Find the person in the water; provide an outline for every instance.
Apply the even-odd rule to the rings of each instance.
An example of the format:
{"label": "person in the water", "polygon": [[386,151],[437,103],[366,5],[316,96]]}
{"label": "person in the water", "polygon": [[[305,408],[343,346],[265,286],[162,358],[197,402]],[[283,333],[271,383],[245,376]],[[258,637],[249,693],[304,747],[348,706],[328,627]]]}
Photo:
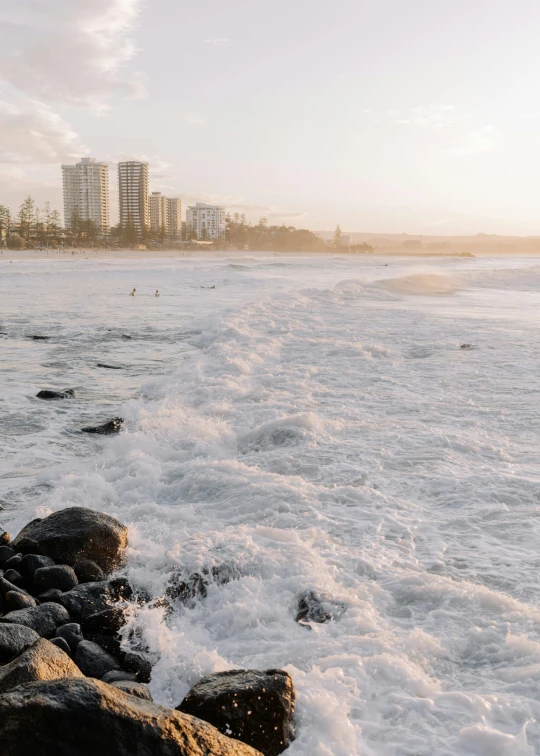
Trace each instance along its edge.
{"label": "person in the water", "polygon": [[134,297],[136,294],[136,290],[134,287],[132,291],[130,294],[130,296]]}
{"label": "person in the water", "polygon": [[155,297],[159,297],[160,295],[159,290],[156,290],[155,293]]}

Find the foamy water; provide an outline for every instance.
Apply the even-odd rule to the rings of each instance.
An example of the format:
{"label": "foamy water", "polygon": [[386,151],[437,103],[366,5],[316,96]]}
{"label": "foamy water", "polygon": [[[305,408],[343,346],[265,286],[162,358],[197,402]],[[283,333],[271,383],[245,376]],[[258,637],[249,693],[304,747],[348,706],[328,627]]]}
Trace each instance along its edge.
{"label": "foamy water", "polygon": [[[291,673],[297,690],[297,739],[287,752],[294,756],[437,756],[463,754],[528,756],[540,752],[540,510],[538,326],[540,268],[534,260],[389,260],[324,256],[275,257],[252,254],[214,260],[30,261],[2,264],[0,282],[2,417],[0,444],[0,497],[3,501],[2,524],[12,532],[32,518],[76,503],[109,512],[130,526],[128,577],[153,597],[161,597],[172,576],[225,566],[232,581],[210,584],[206,595],[166,616],[163,607],[134,609],[130,625],[155,664],[151,688],[156,701],[175,706],[203,674],[239,667],[283,667]],[[308,589],[321,595],[336,619],[307,629],[295,622],[298,597]],[[98,439],[79,434],[80,426],[117,415],[127,418],[119,437]],[[57,403],[39,401],[34,394],[46,387],[76,388],[76,399]],[[97,362],[122,366],[121,370],[98,369]],[[51,336],[48,341],[31,341],[34,334]]]}

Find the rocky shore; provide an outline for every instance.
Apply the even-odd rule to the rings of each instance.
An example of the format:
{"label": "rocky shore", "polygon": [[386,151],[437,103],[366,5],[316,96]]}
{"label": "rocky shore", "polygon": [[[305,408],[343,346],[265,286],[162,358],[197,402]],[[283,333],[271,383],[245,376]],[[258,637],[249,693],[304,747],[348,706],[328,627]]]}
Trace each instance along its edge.
{"label": "rocky shore", "polygon": [[[105,756],[233,756],[277,756],[294,740],[294,688],[290,676],[283,670],[231,670],[202,678],[174,709],[154,704],[148,687],[153,669],[143,651],[133,649],[121,635],[130,608],[147,600],[117,572],[121,568],[127,541],[127,528],[113,517],[81,507],[72,507],[28,523],[13,541],[7,533],[0,534],[0,743],[2,756]],[[187,590],[184,583],[176,590]]]}

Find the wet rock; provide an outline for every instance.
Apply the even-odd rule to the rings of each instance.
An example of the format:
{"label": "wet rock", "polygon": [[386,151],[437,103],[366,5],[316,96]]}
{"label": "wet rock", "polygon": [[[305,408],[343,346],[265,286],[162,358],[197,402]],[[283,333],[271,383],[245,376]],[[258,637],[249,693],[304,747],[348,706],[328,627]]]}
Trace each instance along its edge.
{"label": "wet rock", "polygon": [[179,600],[185,603],[196,598],[205,598],[207,595],[207,589],[210,584],[224,585],[233,580],[238,579],[242,576],[239,570],[235,565],[225,564],[202,569],[200,572],[194,572],[186,576],[180,573],[173,575],[165,592],[166,596],[174,600]]}
{"label": "wet rock", "polygon": [[39,594],[38,597],[39,601],[43,603],[46,602],[52,602],[62,604],[60,598],[64,593],[58,589],[49,589]]}
{"label": "wet rock", "polygon": [[23,652],[37,641],[38,641],[40,636],[33,630],[23,625],[11,624],[0,624],[0,664],[5,664]]}
{"label": "wet rock", "polygon": [[108,653],[116,658],[122,659],[123,654],[121,647],[121,642],[119,638],[113,636],[100,634],[93,634],[89,639],[91,640],[102,648]]}
{"label": "wet rock", "polygon": [[72,653],[74,655],[80,642],[84,639],[81,630],[80,625],[76,623],[69,623],[57,628],[55,638],[61,638],[67,642]]}
{"label": "wet rock", "polygon": [[313,622],[321,624],[331,621],[342,614],[345,610],[346,606],[342,603],[323,598],[313,591],[306,591],[299,598],[297,614],[295,619],[298,623],[309,627],[309,622]]}
{"label": "wet rock", "polygon": [[79,583],[83,583],[100,581],[104,579],[104,574],[100,567],[96,563],[91,560],[81,560],[74,565],[73,568],[78,579]]}
{"label": "wet rock", "polygon": [[54,560],[46,556],[35,554],[25,554],[27,555],[21,556],[20,571],[23,576],[31,581],[36,570],[44,567],[53,566],[55,564]]}
{"label": "wet rock", "polygon": [[20,566],[23,559],[23,554],[17,553],[11,557],[5,562],[4,567],[6,569],[14,569],[22,573]]}
{"label": "wet rock", "polygon": [[86,640],[82,640],[77,647],[74,659],[76,663],[83,673],[90,677],[100,678],[108,672],[115,670],[120,668],[119,662],[113,656],[109,654],[97,644],[91,641]]}
{"label": "wet rock", "polygon": [[14,549],[6,545],[0,545],[0,568],[3,568],[8,560],[15,556],[16,553]]}
{"label": "wet rock", "polygon": [[19,624],[29,627],[37,632],[42,637],[48,638],[53,636],[56,632],[57,627],[69,622],[70,618],[68,613],[63,606],[55,603],[45,603],[38,606],[14,611],[0,618],[0,623]]}
{"label": "wet rock", "polygon": [[4,597],[5,609],[8,613],[12,611],[34,607],[38,605],[37,601],[29,595],[20,592],[12,591],[8,591]]}
{"label": "wet rock", "polygon": [[61,595],[59,600],[62,604],[77,621],[85,619],[91,615],[102,612],[110,608],[113,603],[131,598],[132,592],[126,580],[111,580],[80,584],[76,586],[70,591]]}
{"label": "wet rock", "polygon": [[151,663],[141,655],[135,652],[127,652],[123,655],[122,664],[126,671],[134,673],[138,681],[144,683],[149,683],[151,679],[152,667]]}
{"label": "wet rock", "polygon": [[86,679],[74,679],[31,683],[0,696],[0,740],[5,756],[28,756],[33,753],[42,756],[94,756],[101,753],[109,756],[175,756],[261,756],[254,749],[224,736],[210,725],[178,712],[126,694],[113,686],[96,680]]}
{"label": "wet rock", "polygon": [[106,435],[116,434],[121,430],[124,420],[118,417],[110,420],[100,425],[83,427],[82,432],[95,434]]}
{"label": "wet rock", "polygon": [[0,577],[0,594],[4,596],[9,592],[13,591],[29,596],[30,594],[21,587],[14,584],[9,581],[4,577]]}
{"label": "wet rock", "polygon": [[64,638],[60,637],[55,637],[51,639],[50,638],[50,642],[59,648],[71,658],[73,655],[71,648],[68,643]]}
{"label": "wet rock", "polygon": [[23,579],[19,572],[13,569],[8,569],[4,574],[4,579],[10,582],[15,586],[19,587],[23,587]]}
{"label": "wet rock", "polygon": [[83,634],[88,635],[98,634],[109,635],[115,635],[127,622],[125,612],[122,608],[114,607],[89,616],[80,621]]}
{"label": "wet rock", "polygon": [[36,570],[33,575],[33,584],[37,590],[41,591],[49,589],[57,589],[63,592],[67,592],[78,584],[78,580],[73,568],[66,565],[55,565],[47,567],[41,567]]}
{"label": "wet rock", "polygon": [[209,722],[222,732],[254,747],[266,756],[276,756],[286,749],[293,739],[294,733],[293,721],[295,698],[294,686],[289,675],[285,671],[272,669],[267,671],[245,670],[234,670],[204,677],[193,687],[177,709]]}
{"label": "wet rock", "polygon": [[0,695],[20,685],[41,680],[57,680],[63,678],[80,678],[84,676],[67,654],[45,639],[40,638],[35,643],[6,665],[0,668]]}
{"label": "wet rock", "polygon": [[74,397],[75,393],[73,389],[62,390],[64,391],[48,390],[43,390],[39,391],[36,397],[41,399],[48,400],[53,400],[64,399]]}
{"label": "wet rock", "polygon": [[144,700],[152,702],[153,700],[150,691],[146,685],[141,683],[123,680],[111,682],[112,685],[128,695],[132,695]]}
{"label": "wet rock", "polygon": [[60,563],[72,566],[83,559],[90,559],[98,564],[103,571],[108,572],[118,566],[121,561],[123,551],[127,544],[127,528],[114,518],[106,514],[81,507],[71,507],[52,514],[41,520],[30,523],[21,531],[13,541],[13,547],[24,553],[38,553],[47,556]]}
{"label": "wet rock", "polygon": [[114,682],[137,682],[137,676],[133,673],[127,672],[123,670],[113,670],[109,672],[102,676],[102,681],[110,684]]}

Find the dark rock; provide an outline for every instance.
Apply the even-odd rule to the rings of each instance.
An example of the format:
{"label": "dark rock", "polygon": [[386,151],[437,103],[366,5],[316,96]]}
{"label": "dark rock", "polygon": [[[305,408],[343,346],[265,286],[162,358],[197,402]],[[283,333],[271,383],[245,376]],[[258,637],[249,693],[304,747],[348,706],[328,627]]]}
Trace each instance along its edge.
{"label": "dark rock", "polygon": [[111,682],[112,685],[128,695],[132,695],[144,700],[152,702],[153,700],[150,691],[146,685],[141,683],[123,680]]}
{"label": "dark rock", "polygon": [[55,588],[63,592],[67,592],[78,584],[78,580],[73,568],[66,565],[53,565],[55,566],[43,567],[36,570],[33,575],[33,583],[36,589],[41,591]]}
{"label": "dark rock", "polygon": [[306,591],[300,596],[296,618],[296,622],[309,627],[309,622],[313,622],[321,624],[330,621],[343,614],[346,608],[345,604],[336,601],[330,600],[320,596],[313,591]]}
{"label": "dark rock", "polygon": [[108,756],[202,756],[262,756],[253,749],[223,735],[210,725],[181,713],[129,695],[106,683],[90,679],[73,679],[31,683],[0,696],[0,740],[4,756],[75,756],[95,756],[101,754]]}
{"label": "dark rock", "polygon": [[22,573],[20,566],[23,558],[23,554],[17,553],[7,560],[4,564],[4,569],[14,569]]}
{"label": "dark rock", "polygon": [[107,435],[119,433],[124,422],[123,418],[116,417],[100,425],[96,426],[88,426],[81,429],[84,433]]}
{"label": "dark rock", "polygon": [[54,588],[55,589],[49,589],[38,595],[39,602],[52,602],[61,604],[63,602],[59,599],[64,593],[58,589]]}
{"label": "dark rock", "polygon": [[112,580],[80,584],[76,586],[70,591],[61,595],[59,599],[62,604],[77,621],[110,608],[112,604],[131,597],[131,590],[126,581]]}
{"label": "dark rock", "polygon": [[221,731],[256,748],[266,756],[276,756],[286,749],[293,739],[294,734],[293,721],[295,698],[294,686],[289,675],[281,670],[256,671],[252,670],[234,670],[204,677],[193,687],[177,709],[211,723]]}
{"label": "dark rock", "polygon": [[114,607],[89,616],[81,621],[82,632],[86,635],[100,634],[107,635],[115,635],[127,622],[124,609]]}
{"label": "dark rock", "polygon": [[75,393],[73,389],[69,389],[64,391],[48,390],[43,390],[39,391],[36,397],[41,399],[50,400],[64,399],[74,397]]}
{"label": "dark rock", "polygon": [[101,678],[103,682],[109,683],[122,681],[125,682],[136,682],[138,677],[133,673],[127,672],[123,670],[113,670],[108,672]]}
{"label": "dark rock", "polygon": [[89,639],[98,645],[111,655],[117,658],[121,659],[123,655],[121,648],[121,642],[119,638],[113,636],[100,634],[95,633]]}
{"label": "dark rock", "polygon": [[30,594],[21,587],[14,584],[9,581],[4,577],[0,577],[0,594],[5,596],[8,592],[13,591],[29,596]]}
{"label": "dark rock", "polygon": [[92,559],[107,573],[119,565],[123,551],[127,544],[127,528],[114,518],[106,514],[81,507],[71,507],[54,513],[43,519],[26,526],[13,541],[13,547],[25,553],[32,553],[34,545],[38,545],[38,552],[53,559],[57,562],[71,566],[83,559]]}
{"label": "dark rock", "polygon": [[48,638],[54,635],[58,627],[69,622],[70,618],[68,613],[63,606],[55,603],[51,603],[47,602],[39,606],[13,611],[3,617],[0,618],[0,623],[20,624],[35,630],[42,637]]}
{"label": "dark rock", "polygon": [[109,671],[121,668],[118,661],[93,641],[83,640],[78,644],[74,659],[76,663],[85,675],[91,677],[100,678]]}
{"label": "dark rock", "polygon": [[13,557],[14,557],[16,553],[14,549],[6,545],[0,545],[0,567],[4,567],[7,561]]}
{"label": "dark rock", "polygon": [[8,591],[4,597],[6,612],[9,612],[37,606],[37,601],[29,595],[15,591]]}
{"label": "dark rock", "polygon": [[65,638],[59,637],[55,637],[51,639],[50,638],[50,642],[59,648],[71,658],[73,655],[71,648]]}
{"label": "dark rock", "polygon": [[152,667],[151,663],[141,655],[135,652],[126,652],[123,657],[122,662],[123,667],[126,671],[134,673],[139,682],[149,683],[151,679]]}
{"label": "dark rock", "polygon": [[63,678],[71,678],[84,677],[80,671],[71,660],[68,655],[45,639],[41,638],[9,663],[0,668],[0,695],[20,685],[40,680],[55,680]]}
{"label": "dark rock", "polygon": [[83,639],[82,633],[79,624],[73,623],[69,623],[58,628],[56,632],[56,638],[61,638],[66,641],[70,648],[72,654],[75,654],[78,645]]}
{"label": "dark rock", "polygon": [[22,577],[19,572],[13,569],[8,569],[4,574],[4,579],[8,581],[14,585],[18,587],[22,587],[24,582]]}
{"label": "dark rock", "polygon": [[101,368],[112,369],[123,369],[119,366],[115,366],[104,363],[97,363],[97,366]]}
{"label": "dark rock", "polygon": [[50,566],[54,566],[54,560],[46,556],[35,554],[27,554],[23,556],[20,565],[20,572],[27,580],[32,580],[34,574],[37,569]]}
{"label": "dark rock", "polygon": [[104,574],[100,567],[94,562],[90,560],[81,560],[75,564],[73,568],[78,579],[79,583],[83,583],[100,581],[104,579]]}
{"label": "dark rock", "polygon": [[10,541],[10,536],[8,532],[4,531],[3,533],[0,533],[0,545],[5,546],[9,545]]}
{"label": "dark rock", "polygon": [[211,584],[223,585],[242,576],[236,565],[226,564],[214,566],[210,568],[204,568],[199,572],[195,572],[186,576],[179,573],[173,575],[165,592],[166,596],[174,600],[179,600],[185,603],[199,597],[204,599],[207,595],[207,588]]}
{"label": "dark rock", "polygon": [[5,664],[20,654],[32,645],[39,639],[39,635],[33,630],[25,626],[14,624],[0,624],[0,664]]}

